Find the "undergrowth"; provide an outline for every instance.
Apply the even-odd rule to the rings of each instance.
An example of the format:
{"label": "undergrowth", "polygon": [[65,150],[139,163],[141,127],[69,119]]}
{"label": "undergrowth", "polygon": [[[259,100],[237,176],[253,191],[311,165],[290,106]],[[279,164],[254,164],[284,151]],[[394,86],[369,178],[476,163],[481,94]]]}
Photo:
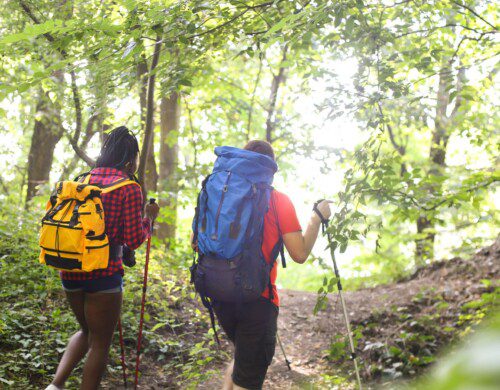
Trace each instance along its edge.
{"label": "undergrowth", "polygon": [[[39,388],[49,383],[70,336],[79,328],[66,302],[57,271],[38,264],[38,232],[40,215],[13,208],[0,206],[0,387],[31,389]],[[215,347],[205,311],[200,309],[188,280],[185,265],[189,256],[180,251],[153,249],[151,258],[144,329],[142,367],[153,365],[161,372],[164,387],[171,383],[193,385],[205,378],[207,374],[207,364],[222,357]],[[129,371],[134,365],[142,286],[142,273],[144,262],[144,249],[137,252],[138,265],[131,269],[126,269],[122,319]],[[116,333],[110,355],[110,363],[105,381],[111,388],[122,382],[118,340]],[[68,388],[76,388],[80,382],[81,366],[73,372],[67,383]]]}
{"label": "undergrowth", "polygon": [[[361,322],[353,324],[354,343],[360,359],[363,380],[391,383],[397,379],[414,377],[433,363],[441,353],[474,331],[484,319],[498,311],[500,288],[495,286],[490,279],[482,279],[482,292],[477,299],[465,302],[445,299],[442,294],[436,292],[434,288],[424,289],[414,297],[409,304],[393,308],[389,311],[375,312]],[[341,364],[348,371],[351,365],[348,340],[344,335],[336,335],[327,352],[327,358],[336,364],[337,369]]]}

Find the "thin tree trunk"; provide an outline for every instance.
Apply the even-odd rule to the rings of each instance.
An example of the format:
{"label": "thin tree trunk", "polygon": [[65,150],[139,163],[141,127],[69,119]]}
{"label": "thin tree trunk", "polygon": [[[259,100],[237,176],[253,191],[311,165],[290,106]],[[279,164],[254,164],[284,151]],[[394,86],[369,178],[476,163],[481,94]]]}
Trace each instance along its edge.
{"label": "thin tree trunk", "polygon": [[[137,74],[139,85],[140,116],[140,124],[142,129],[145,129],[146,122],[147,106],[148,76],[147,62],[144,58],[137,66]],[[150,190],[157,192],[158,174],[155,156],[154,153],[154,131],[153,131],[151,143],[146,163],[146,169],[145,186]],[[154,129],[154,122],[153,127]]]}
{"label": "thin tree trunk", "polygon": [[159,225],[158,236],[166,241],[167,245],[175,238],[177,219],[177,200],[179,188],[177,171],[178,167],[178,153],[179,151],[178,140],[180,117],[180,98],[178,92],[173,92],[169,97],[162,97],[160,108],[161,127],[160,152],[160,188],[163,195],[160,198],[160,205],[164,211],[167,220]]}
{"label": "thin tree trunk", "polygon": [[249,142],[251,135],[252,122],[253,116],[254,106],[256,95],[262,72],[263,64],[262,54],[260,57],[259,55],[259,66],[253,90],[248,114],[247,125],[246,138]]}
{"label": "thin tree trunk", "polygon": [[[406,147],[401,139],[398,144],[393,128],[391,124],[387,123],[387,119],[385,117],[381,102],[379,101],[377,105],[381,117],[384,122],[390,141],[393,147],[398,153],[402,157],[404,157],[406,153]],[[403,162],[400,167],[400,175],[403,176],[407,171],[406,164]]]}
{"label": "thin tree trunk", "polygon": [[273,78],[271,88],[269,99],[269,103],[267,111],[266,130],[266,140],[271,144],[274,140],[273,135],[276,125],[276,120],[275,116],[276,112],[276,103],[279,90],[280,86],[285,80],[285,72],[286,68],[281,65],[286,61],[287,57],[288,46],[285,45],[282,52],[282,61],[281,59],[279,70],[277,75],[273,74]]}
{"label": "thin tree trunk", "polygon": [[158,182],[159,176],[157,168],[156,159],[154,153],[155,135],[153,129],[151,137],[151,144],[147,158],[146,165],[146,171],[145,182],[146,188],[150,191],[157,192],[158,188]]}
{"label": "thin tree trunk", "polygon": [[157,35],[156,41],[153,55],[148,77],[148,88],[146,109],[145,122],[144,139],[142,147],[138,173],[139,180],[142,184],[143,194],[144,198],[145,198],[149,189],[147,186],[146,177],[148,156],[153,147],[153,127],[155,106],[154,102],[155,84],[155,71],[159,61],[161,45],[162,45],[161,36]]}

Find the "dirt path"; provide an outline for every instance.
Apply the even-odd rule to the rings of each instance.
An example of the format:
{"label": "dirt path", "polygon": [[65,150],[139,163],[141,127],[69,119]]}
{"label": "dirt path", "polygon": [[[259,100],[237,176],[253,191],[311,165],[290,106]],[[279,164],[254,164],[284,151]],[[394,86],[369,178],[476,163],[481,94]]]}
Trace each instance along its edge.
{"label": "dirt path", "polygon": [[[402,365],[397,360],[384,358],[384,352],[388,346],[396,347],[401,334],[418,334],[434,340],[431,345],[417,346],[428,350],[424,355],[435,356],[453,341],[453,334],[444,329],[460,326],[458,319],[463,312],[463,305],[468,302],[476,301],[485,293],[492,292],[495,285],[500,287],[500,239],[490,247],[484,248],[467,261],[459,258],[433,263],[417,272],[406,280],[396,283],[344,293],[351,322],[363,328],[363,336],[359,341],[358,352],[366,368],[362,372],[363,380],[381,381],[383,369]],[[265,390],[352,388],[352,366],[349,361],[342,365],[328,360],[326,351],[330,348],[333,336],[346,334],[342,310],[336,293],[329,296],[327,308],[314,316],[313,311],[317,298],[316,293],[280,290],[281,305],[278,323],[279,334],[289,359],[292,363],[292,371],[288,370],[278,345],[264,385]],[[161,363],[155,362],[154,358],[145,356],[147,370],[143,374],[140,389],[186,388],[186,384],[181,385],[174,379],[178,373],[162,372]],[[202,390],[222,389],[222,374],[227,362],[220,361],[207,367],[208,372],[220,372],[196,387]],[[321,381],[324,374],[344,379],[344,383],[339,386],[327,386]],[[116,377],[115,383],[103,388],[119,389],[120,378]],[[231,345],[223,340],[223,348],[232,356]],[[415,376],[419,372],[413,371],[409,376]],[[349,384],[345,385],[345,379],[350,377]],[[389,378],[387,384],[391,385],[393,379]],[[411,351],[419,357],[419,351]]]}
{"label": "dirt path", "polygon": [[[325,352],[329,347],[334,334],[345,334],[345,326],[341,307],[336,294],[330,296],[327,310],[314,315],[313,310],[318,294],[286,290],[280,290],[281,303],[279,319],[279,334],[285,348],[288,358],[292,363],[292,371],[288,370],[279,346],[277,346],[274,360],[268,372],[264,388],[276,390],[287,389],[315,389],[314,383],[325,373],[331,373],[334,368],[325,358]],[[421,271],[408,280],[399,283],[345,293],[345,298],[350,317],[353,322],[359,323],[376,313],[387,313],[394,312],[394,308],[411,305],[415,296],[421,291],[432,291],[432,295],[441,294],[449,302],[459,307],[465,302],[478,298],[484,290],[481,279],[486,278],[498,280],[500,272],[500,241],[491,247],[482,249],[471,261],[456,259],[446,262],[435,263],[430,267]],[[198,387],[200,389],[214,389],[221,388],[221,378],[213,378]],[[381,328],[376,330],[382,337],[389,330],[383,329],[384,325],[380,324]]]}
{"label": "dirt path", "polygon": [[[325,351],[329,346],[334,334],[345,334],[345,327],[341,307],[336,295],[329,296],[328,308],[314,316],[313,311],[318,295],[314,293],[285,290],[280,290],[281,305],[278,324],[280,337],[285,349],[288,358],[292,363],[292,370],[288,371],[282,352],[277,345],[274,361],[269,369],[264,388],[278,390],[308,388],[324,373],[332,370],[325,358]],[[403,304],[409,300],[425,286],[420,279],[407,283],[380,287],[373,289],[365,289],[354,292],[346,292],[345,299],[351,320],[359,322],[370,315],[375,309],[382,311],[389,310],[391,306]],[[197,387],[201,389],[210,389],[221,388],[221,381],[214,379]]]}

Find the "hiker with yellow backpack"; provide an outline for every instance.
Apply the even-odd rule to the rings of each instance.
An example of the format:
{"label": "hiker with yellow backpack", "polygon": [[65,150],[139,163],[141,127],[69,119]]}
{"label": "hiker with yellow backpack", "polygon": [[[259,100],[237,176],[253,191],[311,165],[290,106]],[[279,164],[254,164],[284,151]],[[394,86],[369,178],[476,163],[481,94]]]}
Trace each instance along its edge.
{"label": "hiker with yellow backpack", "polygon": [[109,351],[115,328],[119,320],[122,302],[124,254],[138,248],[151,233],[152,221],[158,216],[159,208],[156,203],[149,203],[145,206],[143,219],[143,199],[140,184],[133,178],[138,166],[139,147],[135,137],[126,127],[122,126],[110,132],[102,147],[94,169],[72,181],[59,182],[47,206],[47,212],[42,221],[40,262],[59,270],[67,300],[80,326],[80,330],[71,337],[57,369],[54,379],[47,389],[53,390],[62,389],[71,372],[82,359],[87,356],[83,369],[81,389],[97,389],[106,368]]}

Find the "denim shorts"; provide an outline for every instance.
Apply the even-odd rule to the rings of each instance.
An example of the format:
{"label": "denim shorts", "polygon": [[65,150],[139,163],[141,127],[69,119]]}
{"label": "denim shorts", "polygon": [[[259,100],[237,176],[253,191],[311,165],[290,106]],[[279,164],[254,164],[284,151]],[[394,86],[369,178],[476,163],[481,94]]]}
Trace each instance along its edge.
{"label": "denim shorts", "polygon": [[123,279],[121,273],[115,273],[114,275],[94,279],[84,280],[67,280],[61,279],[64,290],[68,292],[73,292],[82,291],[86,293],[94,293],[98,292],[103,293],[115,293],[123,291]]}

